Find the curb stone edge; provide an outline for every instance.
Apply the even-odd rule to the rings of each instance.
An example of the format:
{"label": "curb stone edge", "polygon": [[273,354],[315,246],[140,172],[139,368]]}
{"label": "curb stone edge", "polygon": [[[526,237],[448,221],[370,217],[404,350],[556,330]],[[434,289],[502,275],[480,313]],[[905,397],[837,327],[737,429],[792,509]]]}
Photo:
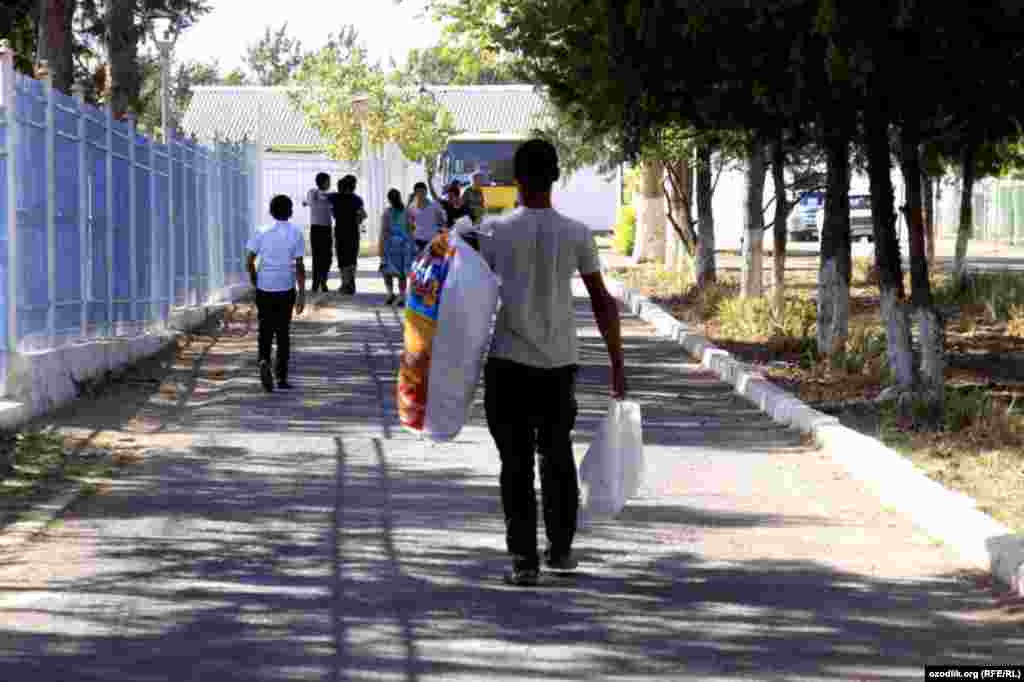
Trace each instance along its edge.
{"label": "curb stone edge", "polygon": [[631,290],[602,263],[608,291],[631,312],[656,328],[660,334],[678,343],[704,368],[712,371],[776,422],[812,435],[820,448],[849,474],[869,489],[885,504],[904,514],[930,535],[948,545],[971,564],[991,572],[992,576],[1024,598],[1024,534],[1015,534],[1006,526],[978,509],[975,500],[964,494],[949,489],[929,478],[911,462],[879,441],[841,425],[838,418],[819,412],[770,382],[753,367],[738,361],[727,352],[716,347],[650,299]]}

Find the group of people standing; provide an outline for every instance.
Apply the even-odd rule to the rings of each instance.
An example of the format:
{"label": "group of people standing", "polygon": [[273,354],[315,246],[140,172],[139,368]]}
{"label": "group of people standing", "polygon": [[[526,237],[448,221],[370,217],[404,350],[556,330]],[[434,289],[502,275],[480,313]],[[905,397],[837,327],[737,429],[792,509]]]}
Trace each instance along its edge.
{"label": "group of people standing", "polygon": [[[338,290],[344,294],[355,294],[355,276],[360,247],[361,226],[367,217],[363,200],[355,192],[358,180],[352,175],[346,175],[337,182],[337,192],[329,192],[331,177],[326,173],[318,173],[315,179],[316,186],[310,189],[304,202],[310,211],[310,241],[313,259],[312,268],[313,273],[312,292],[327,292],[327,282],[335,250],[342,282]],[[333,245],[332,240],[332,217],[333,221]]]}
{"label": "group of people standing", "polygon": [[[454,181],[446,188],[443,198],[436,200],[429,198],[427,183],[419,182],[414,185],[413,192],[404,202],[399,190],[392,188],[387,195],[388,206],[381,215],[378,238],[378,247],[381,260],[380,268],[388,293],[387,304],[404,305],[407,276],[417,255],[440,230],[452,228],[460,218],[468,217],[474,226],[482,221],[486,206],[478,175],[463,193],[460,182]],[[334,218],[333,239],[342,280],[339,291],[345,294],[355,294],[355,273],[360,247],[361,226],[366,217],[363,200],[355,192],[357,182],[354,176],[348,175],[338,181],[338,193],[329,192],[330,176],[320,172],[315,179],[316,187],[309,190],[304,204],[310,209],[310,238],[313,260],[312,292],[327,291],[327,281],[331,267],[332,249],[331,219]],[[467,241],[478,247],[475,235],[466,234]],[[393,291],[397,279],[398,295]]]}

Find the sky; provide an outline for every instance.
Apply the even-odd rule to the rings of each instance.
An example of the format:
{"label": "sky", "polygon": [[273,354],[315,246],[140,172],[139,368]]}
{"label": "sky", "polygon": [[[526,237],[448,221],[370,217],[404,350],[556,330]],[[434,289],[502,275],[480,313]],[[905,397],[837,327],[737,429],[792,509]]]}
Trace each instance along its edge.
{"label": "sky", "polygon": [[223,73],[242,65],[242,56],[248,44],[256,42],[262,36],[267,25],[277,28],[287,20],[289,35],[301,40],[304,51],[316,49],[325,43],[329,34],[336,33],[343,24],[355,24],[360,39],[367,47],[372,60],[380,59],[386,64],[390,55],[401,64],[410,48],[422,48],[436,44],[440,37],[440,28],[429,18],[416,18],[422,8],[422,0],[405,0],[398,6],[391,0],[209,0],[212,10],[181,36],[175,48],[175,60],[218,60]]}

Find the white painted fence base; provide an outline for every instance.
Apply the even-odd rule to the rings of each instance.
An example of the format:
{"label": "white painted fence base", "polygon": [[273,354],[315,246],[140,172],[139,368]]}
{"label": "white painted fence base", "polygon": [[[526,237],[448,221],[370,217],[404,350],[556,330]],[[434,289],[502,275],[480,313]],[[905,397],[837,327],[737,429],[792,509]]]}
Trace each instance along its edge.
{"label": "white painted fence base", "polygon": [[[224,308],[228,303],[223,303],[175,309],[171,312],[166,331],[128,338],[109,338],[40,352],[11,354],[8,358],[9,368],[8,383],[9,399],[0,401],[0,428],[16,429],[33,419],[67,404],[79,398],[79,390],[75,383],[103,377],[108,371],[116,372],[164,350],[182,332],[191,331],[205,324],[211,315]],[[250,287],[238,285],[222,292],[225,301],[238,301],[248,293]]]}

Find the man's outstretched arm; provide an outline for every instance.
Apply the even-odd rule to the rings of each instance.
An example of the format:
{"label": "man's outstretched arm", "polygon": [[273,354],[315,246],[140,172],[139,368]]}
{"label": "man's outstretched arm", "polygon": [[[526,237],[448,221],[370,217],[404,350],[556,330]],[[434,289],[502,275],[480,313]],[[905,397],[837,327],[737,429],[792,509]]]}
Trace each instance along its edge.
{"label": "man's outstretched arm", "polygon": [[625,398],[627,388],[625,380],[620,317],[616,301],[606,289],[601,272],[581,275],[591,300],[591,304],[597,325],[608,349],[612,375],[611,393],[613,398],[620,400]]}

